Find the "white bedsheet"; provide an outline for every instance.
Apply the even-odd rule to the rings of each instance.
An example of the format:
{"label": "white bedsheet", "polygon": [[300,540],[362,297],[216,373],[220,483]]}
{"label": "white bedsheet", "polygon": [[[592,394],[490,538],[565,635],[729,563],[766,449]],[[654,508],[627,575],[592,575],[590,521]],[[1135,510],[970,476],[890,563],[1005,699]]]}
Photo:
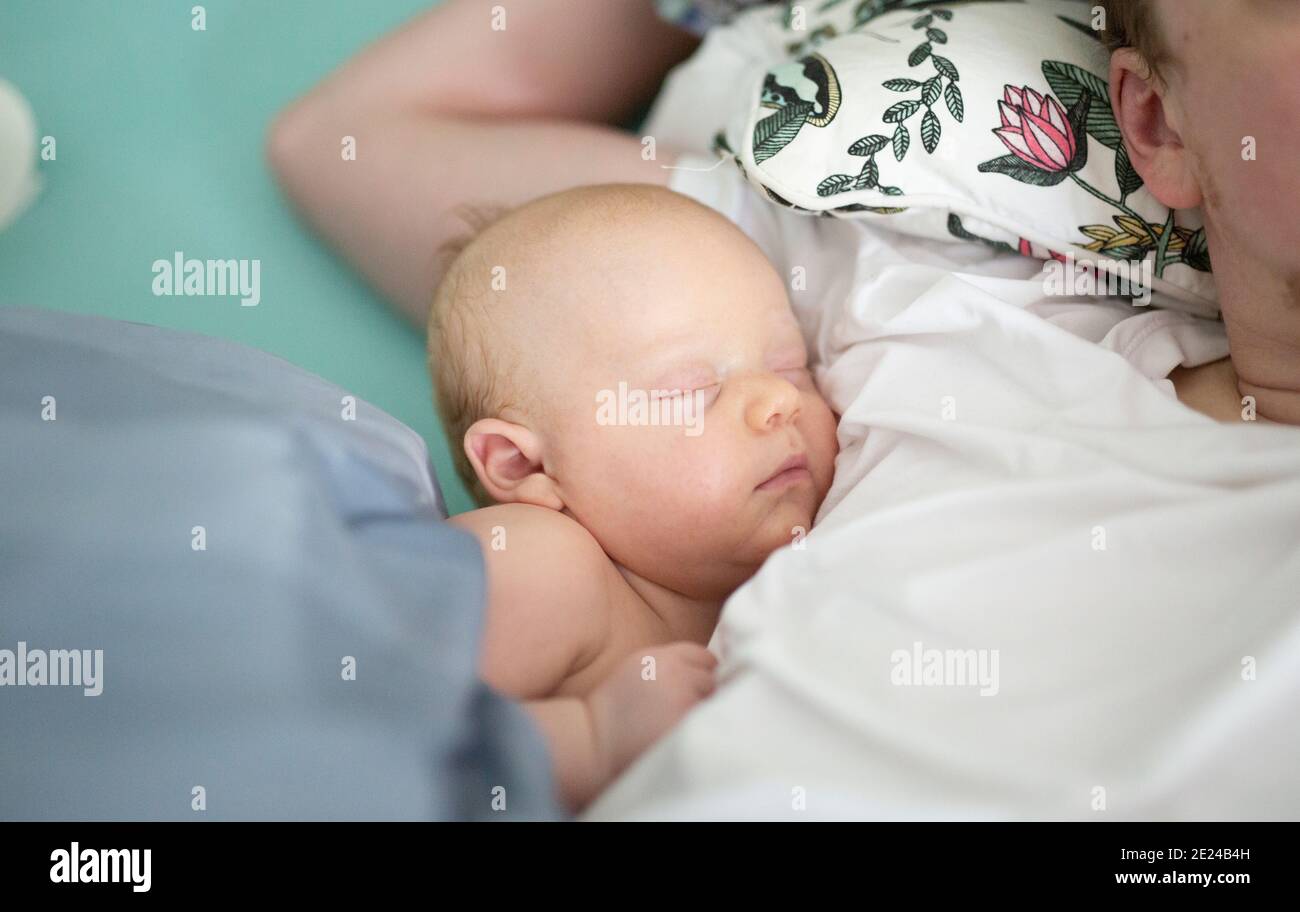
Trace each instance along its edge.
{"label": "white bedsheet", "polygon": [[[799,216],[758,200],[725,164],[714,172],[677,172],[674,187],[724,211],[754,237],[784,273],[802,264],[809,289],[791,295],[821,365],[817,378],[842,419],[835,484],[803,549],[779,551],[726,605],[715,642],[723,656],[723,686],[592,805],[588,818],[1077,818],[1081,819],[1298,818],[1300,810],[1300,429],[1254,423],[1220,425],[1180,405],[1164,377],[1173,366],[1215,360],[1227,352],[1221,324],[1120,303],[1046,298],[1034,262],[969,246],[924,244],[857,223]],[[997,693],[981,696],[979,686],[905,686],[893,682],[901,652],[956,649],[998,663]]]}

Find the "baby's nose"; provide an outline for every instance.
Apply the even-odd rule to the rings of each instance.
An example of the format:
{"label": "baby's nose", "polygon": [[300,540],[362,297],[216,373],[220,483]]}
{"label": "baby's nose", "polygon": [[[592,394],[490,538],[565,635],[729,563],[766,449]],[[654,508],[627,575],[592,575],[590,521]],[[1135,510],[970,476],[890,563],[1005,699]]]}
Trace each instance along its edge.
{"label": "baby's nose", "polygon": [[751,427],[760,432],[779,427],[795,418],[800,409],[800,397],[798,389],[786,379],[771,373],[754,377],[750,400],[747,405],[746,418]]}

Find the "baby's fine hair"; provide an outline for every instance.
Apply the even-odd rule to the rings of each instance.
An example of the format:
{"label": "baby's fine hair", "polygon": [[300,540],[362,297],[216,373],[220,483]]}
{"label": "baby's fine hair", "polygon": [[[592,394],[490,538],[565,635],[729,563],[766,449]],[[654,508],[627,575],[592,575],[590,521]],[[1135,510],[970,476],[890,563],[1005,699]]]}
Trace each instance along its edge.
{"label": "baby's fine hair", "polygon": [[582,243],[590,256],[590,244],[624,236],[623,229],[644,224],[647,219],[704,219],[744,237],[725,217],[701,203],[663,187],[647,184],[607,184],[580,186],[546,196],[515,208],[496,205],[460,206],[452,211],[469,229],[443,244],[437,252],[441,277],[431,302],[427,330],[428,362],[438,410],[458,473],[479,507],[493,504],[493,499],[481,483],[464,448],[466,431],[477,421],[513,410],[536,415],[543,404],[538,402],[532,385],[520,383],[523,355],[518,346],[529,344],[512,333],[509,311],[496,307],[495,292],[504,290],[505,264],[491,261],[506,256],[550,262],[566,244]]}
{"label": "baby's fine hair", "polygon": [[[457,472],[478,507],[491,505],[494,501],[479,480],[464,449],[464,438],[469,427],[482,417],[498,413],[505,405],[501,398],[503,384],[498,367],[490,363],[483,331],[482,313],[474,313],[473,290],[466,286],[466,278],[474,267],[465,261],[473,255],[469,250],[474,239],[513,210],[505,206],[487,204],[475,206],[461,205],[452,211],[466,226],[466,231],[452,237],[438,248],[436,267],[442,273],[429,310],[426,345],[435,402]],[[490,265],[483,263],[481,267],[490,275]]]}

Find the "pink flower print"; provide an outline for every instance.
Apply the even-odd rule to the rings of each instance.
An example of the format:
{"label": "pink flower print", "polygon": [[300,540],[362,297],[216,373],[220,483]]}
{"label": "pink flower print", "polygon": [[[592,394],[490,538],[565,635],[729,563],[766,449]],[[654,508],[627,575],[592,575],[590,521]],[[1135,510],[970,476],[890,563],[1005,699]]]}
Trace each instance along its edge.
{"label": "pink flower print", "polygon": [[1066,255],[1040,246],[1024,238],[1019,239],[1018,251],[1021,255],[1032,258],[1045,259],[1049,257],[1063,263],[1068,263]]}
{"label": "pink flower print", "polygon": [[1068,168],[1077,150],[1076,136],[1059,101],[1050,94],[1044,96],[1027,87],[1019,89],[1007,84],[1004,88],[1004,100],[998,103],[1003,126],[993,131],[1016,156],[1034,167],[1047,172],[1063,172]]}

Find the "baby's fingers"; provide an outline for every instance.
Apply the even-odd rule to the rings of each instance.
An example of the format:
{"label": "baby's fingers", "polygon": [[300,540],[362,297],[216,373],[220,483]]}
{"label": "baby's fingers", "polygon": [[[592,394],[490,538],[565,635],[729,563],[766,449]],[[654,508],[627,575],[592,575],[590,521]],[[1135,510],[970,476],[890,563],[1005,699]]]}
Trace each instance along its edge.
{"label": "baby's fingers", "polygon": [[708,697],[714,692],[716,685],[716,677],[711,670],[693,670],[686,676],[689,692],[700,698]]}
{"label": "baby's fingers", "polygon": [[695,667],[714,669],[718,663],[717,657],[705,647],[693,642],[682,642],[673,644],[668,648],[675,653],[684,661]]}

